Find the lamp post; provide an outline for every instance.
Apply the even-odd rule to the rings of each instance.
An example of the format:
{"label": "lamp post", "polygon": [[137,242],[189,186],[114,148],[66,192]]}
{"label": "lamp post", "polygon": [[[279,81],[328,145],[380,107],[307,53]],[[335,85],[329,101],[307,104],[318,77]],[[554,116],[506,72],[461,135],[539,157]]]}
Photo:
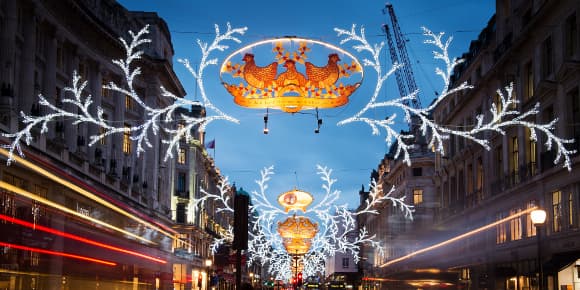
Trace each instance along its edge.
{"label": "lamp post", "polygon": [[206,259],[205,264],[205,265],[207,269],[207,275],[206,290],[210,289],[210,284],[211,280],[210,273],[212,264],[212,260],[210,259]]}
{"label": "lamp post", "polygon": [[541,259],[542,255],[541,248],[541,229],[545,222],[546,218],[546,211],[541,209],[536,209],[531,212],[530,215],[532,222],[536,229],[537,243],[537,262],[539,271],[538,276],[539,274],[538,283],[538,289],[542,290],[544,288],[543,281],[543,268]]}

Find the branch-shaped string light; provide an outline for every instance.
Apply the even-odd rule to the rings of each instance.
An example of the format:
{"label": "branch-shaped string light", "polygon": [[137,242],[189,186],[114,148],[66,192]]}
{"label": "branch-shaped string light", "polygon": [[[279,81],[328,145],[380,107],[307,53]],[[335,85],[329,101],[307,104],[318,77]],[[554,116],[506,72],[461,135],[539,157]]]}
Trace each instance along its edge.
{"label": "branch-shaped string light", "polygon": [[[201,197],[193,199],[192,206],[200,211],[208,201],[217,203],[215,213],[226,212],[234,213],[234,211],[230,205],[230,198],[231,186],[229,183],[227,176],[220,179],[217,185],[218,193],[213,193],[206,190],[200,186]],[[225,243],[233,242],[234,235],[232,226],[228,226],[226,230],[220,233],[221,237],[215,237],[209,248],[213,254],[216,254],[220,246]]]}
{"label": "branch-shaped string light", "polygon": [[[9,149],[7,164],[12,163],[14,151],[23,156],[22,140],[28,145],[33,141],[35,128],[40,127],[40,134],[46,133],[50,122],[63,118],[70,119],[73,125],[84,123],[92,124],[102,128],[97,135],[90,136],[90,146],[110,135],[130,132],[132,140],[137,141],[136,154],[144,152],[146,147],[153,147],[149,134],[157,135],[161,129],[167,136],[161,140],[164,144],[168,144],[165,159],[173,158],[173,152],[179,150],[180,140],[192,141],[192,129],[204,131],[207,125],[214,120],[225,120],[236,123],[240,122],[223,112],[212,104],[205,90],[203,74],[208,66],[217,64],[218,60],[210,57],[211,53],[228,49],[225,41],[241,42],[236,36],[244,34],[247,28],[232,28],[228,22],[225,34],[220,32],[219,26],[215,26],[215,39],[210,43],[197,41],[202,53],[199,69],[194,70],[187,59],[179,59],[196,80],[201,96],[202,102],[186,100],[161,87],[161,96],[169,98],[171,102],[166,107],[156,108],[148,106],[136,92],[133,82],[141,73],[141,69],[133,64],[144,54],[139,48],[151,40],[144,38],[149,31],[147,25],[137,33],[129,32],[131,37],[128,41],[120,39],[126,53],[125,59],[113,60],[125,76],[125,84],[107,83],[103,88],[129,97],[142,108],[147,119],[128,128],[115,126],[113,121],[104,119],[104,109],[96,107],[96,115],[91,114],[92,96],[84,93],[87,83],[74,71],[71,87],[66,87],[62,103],[69,104],[68,108],[61,108],[49,102],[43,95],[39,95],[39,104],[47,108],[49,113],[42,116],[27,115],[20,111],[24,126],[19,132],[1,134],[13,141],[9,144],[1,146]],[[555,163],[562,161],[565,168],[571,170],[570,156],[577,152],[566,148],[573,140],[560,138],[553,133],[557,118],[546,124],[538,124],[528,121],[539,113],[539,104],[522,113],[516,110],[512,84],[497,92],[502,106],[492,104],[488,115],[479,114],[473,127],[464,131],[449,128],[431,120],[431,113],[440,102],[449,96],[472,87],[467,82],[450,89],[450,77],[455,67],[463,61],[449,58],[448,49],[452,39],[443,40],[443,33],[436,34],[423,27],[426,43],[435,46],[434,58],[445,62],[445,69],[436,68],[435,73],[443,79],[444,85],[438,98],[427,108],[415,108],[407,105],[418,96],[418,91],[390,100],[378,102],[378,95],[386,81],[401,65],[396,63],[384,74],[381,68],[380,55],[385,43],[372,45],[367,42],[364,27],[357,31],[354,24],[350,30],[335,29],[339,37],[344,37],[340,43],[355,42],[354,49],[360,53],[370,54],[371,58],[365,58],[362,63],[377,72],[377,83],[368,103],[350,118],[340,121],[338,126],[354,122],[363,122],[371,127],[373,135],[378,135],[383,129],[386,133],[385,141],[389,144],[396,142],[395,159],[402,153],[404,161],[409,165],[412,135],[395,130],[396,114],[380,120],[364,116],[372,109],[389,107],[401,109],[408,123],[413,115],[418,118],[421,135],[429,138],[429,144],[444,155],[443,143],[451,134],[468,139],[490,150],[489,140],[478,137],[481,132],[506,133],[506,127],[521,126],[531,129],[531,140],[537,140],[537,132],[543,133],[546,137],[546,148],[556,147]],[[378,214],[377,207],[384,202],[389,202],[408,219],[412,219],[413,207],[404,202],[405,197],[394,197],[394,187],[385,194],[376,181],[372,182],[369,197],[358,210],[351,210],[345,205],[336,205],[341,192],[332,188],[337,181],[331,177],[332,169],[318,165],[317,172],[323,182],[324,197],[304,214],[313,215],[319,224],[319,231],[312,241],[304,266],[307,275],[323,271],[324,261],[338,252],[351,253],[357,263],[360,247],[366,243],[382,251],[379,241],[364,228],[358,230],[355,217],[362,214]],[[273,174],[273,166],[261,170],[261,179],[256,182],[260,189],[251,193],[254,202],[249,213],[256,217],[248,245],[249,261],[258,261],[269,264],[268,270],[280,279],[286,280],[291,277],[291,260],[276,229],[276,222],[289,215],[267,199],[268,182]],[[217,211],[234,211],[229,204],[229,181],[225,178],[218,183],[218,193],[211,193],[201,188],[202,197],[193,201],[196,207],[200,207],[209,200],[222,205]],[[202,106],[216,114],[202,117],[194,117],[183,114],[175,116],[178,108],[193,105]],[[232,241],[233,235],[231,226],[211,246],[212,251],[216,251],[220,244]],[[175,126],[176,117],[183,126]]]}
{"label": "branch-shaped string light", "polygon": [[[356,211],[349,210],[346,205],[334,205],[340,198],[340,191],[333,188],[337,180],[332,177],[332,169],[317,164],[317,173],[323,182],[322,187],[325,193],[320,202],[313,206],[306,214],[312,213],[320,223],[320,231],[312,241],[312,246],[307,254],[308,258],[304,260],[304,274],[308,276],[324,271],[325,260],[339,252],[353,254],[354,260],[358,264],[360,248],[363,244],[367,244],[378,249],[380,254],[383,250],[375,236],[369,234],[366,228],[358,229],[355,220],[355,216],[363,214],[379,214],[375,207],[384,202],[391,202],[393,206],[400,209],[406,218],[412,219],[413,207],[404,202],[405,197],[397,198],[391,196],[394,191],[393,187],[389,193],[380,196],[381,191],[374,180],[371,186],[369,197],[365,202],[365,206]],[[248,263],[257,262],[268,265],[268,272],[279,280],[288,280],[292,275],[291,257],[284,248],[282,239],[276,229],[276,222],[288,216],[283,210],[273,204],[268,198],[268,183],[274,173],[273,165],[260,171],[260,179],[255,181],[260,190],[251,192],[252,202],[250,214],[254,217],[253,229],[249,232],[248,251]],[[201,190],[203,197],[195,200],[195,206],[200,207],[207,201],[212,200],[222,206],[216,211],[233,211],[228,203],[229,199],[227,194],[229,187],[226,176],[218,184],[219,194],[214,194]],[[212,244],[212,251],[217,251],[218,246],[225,242],[233,241],[233,236],[215,238]]]}
{"label": "branch-shaped string light", "polygon": [[[161,128],[168,134],[168,138],[161,141],[169,145],[165,153],[165,161],[173,157],[173,152],[179,150],[179,141],[185,137],[186,141],[190,141],[192,129],[197,128],[203,132],[208,124],[216,120],[225,120],[239,124],[238,120],[226,114],[212,104],[207,96],[203,82],[203,72],[207,66],[217,64],[217,58],[209,58],[211,53],[224,50],[230,48],[222,43],[228,41],[241,42],[236,35],[243,35],[248,28],[233,28],[228,22],[226,32],[221,34],[219,26],[215,26],[216,37],[210,45],[198,40],[202,55],[198,71],[193,71],[187,60],[180,60],[192,74],[196,80],[202,97],[203,102],[193,101],[178,97],[161,86],[161,96],[170,98],[172,102],[167,107],[157,108],[148,106],[137,93],[134,87],[134,81],[141,73],[141,67],[134,67],[134,62],[142,57],[144,52],[138,48],[152,41],[143,37],[149,33],[149,25],[145,26],[138,32],[128,31],[131,37],[128,43],[123,37],[119,39],[126,53],[125,58],[111,61],[119,67],[125,77],[125,85],[120,85],[112,81],[104,85],[104,89],[119,93],[130,98],[142,108],[146,119],[140,124],[136,124],[129,127],[121,127],[115,126],[113,121],[103,118],[104,110],[99,105],[96,109],[96,115],[91,114],[90,106],[94,103],[91,95],[83,96],[88,81],[83,81],[77,72],[73,71],[72,86],[64,88],[65,95],[61,102],[70,104],[72,108],[61,108],[50,103],[41,93],[39,97],[39,105],[44,106],[50,112],[42,116],[28,115],[21,111],[22,123],[26,125],[20,131],[13,133],[2,133],[2,136],[12,139],[12,143],[1,146],[9,150],[7,161],[8,166],[14,160],[13,156],[14,152],[24,157],[21,145],[23,140],[28,146],[33,140],[33,129],[40,126],[40,134],[48,133],[48,124],[61,118],[71,119],[74,126],[83,123],[93,124],[101,128],[100,132],[96,135],[89,136],[91,146],[110,135],[130,132],[132,140],[137,141],[136,151],[137,157],[145,150],[145,146],[149,147],[153,146],[149,139],[151,133],[157,135]],[[182,114],[179,118],[183,126],[177,128],[172,124],[175,118],[175,110],[181,107],[194,105],[204,106],[208,110],[215,112],[215,114],[202,117],[193,117]]]}
{"label": "branch-shaped string light", "polygon": [[372,247],[376,248],[381,252],[382,248],[374,235],[369,235],[367,228],[357,229],[356,216],[363,214],[378,214],[376,207],[380,204],[386,202],[391,202],[394,208],[399,208],[403,213],[406,218],[412,220],[413,206],[409,205],[404,202],[404,196],[399,198],[391,196],[395,192],[394,187],[386,194],[380,196],[381,191],[374,180],[372,183],[369,198],[365,201],[365,205],[356,210],[349,210],[346,205],[333,205],[340,195],[340,191],[333,190],[332,186],[337,181],[331,177],[332,169],[318,165],[317,167],[318,173],[324,182],[322,186],[325,192],[321,202],[308,211],[313,213],[320,222],[320,230],[313,240],[310,252],[322,253],[326,257],[334,256],[338,252],[344,253],[348,252],[353,255],[355,263],[358,263],[360,247],[364,244],[368,244]]}
{"label": "branch-shaped string light", "polygon": [[374,69],[377,74],[377,82],[374,91],[367,104],[358,112],[351,117],[338,122],[338,126],[356,122],[362,122],[367,124],[371,127],[373,136],[380,134],[379,128],[384,129],[387,135],[385,140],[390,146],[395,138],[396,146],[395,159],[403,152],[403,160],[406,164],[411,165],[409,150],[412,145],[405,142],[415,137],[409,134],[399,133],[392,127],[395,123],[396,113],[385,119],[381,120],[363,116],[371,109],[391,107],[403,110],[406,122],[410,122],[412,116],[418,117],[421,135],[430,138],[429,146],[445,155],[443,143],[450,135],[454,135],[471,140],[490,151],[489,140],[478,137],[479,133],[489,131],[505,135],[505,127],[520,126],[531,129],[531,140],[537,140],[537,132],[543,133],[547,136],[545,144],[550,151],[555,144],[556,150],[555,164],[563,160],[563,167],[571,170],[571,156],[577,151],[567,149],[565,145],[573,143],[574,139],[566,139],[556,136],[554,132],[557,118],[545,124],[534,123],[527,120],[539,113],[539,103],[531,109],[522,113],[514,108],[518,101],[513,98],[513,84],[508,85],[505,89],[505,93],[498,89],[501,105],[500,109],[493,103],[490,109],[491,117],[486,119],[483,114],[476,116],[477,123],[469,130],[463,131],[449,128],[437,123],[431,119],[431,113],[442,100],[458,92],[474,88],[466,82],[450,89],[451,74],[456,66],[463,62],[463,60],[451,59],[448,53],[449,46],[452,41],[452,36],[443,41],[444,33],[435,34],[428,29],[423,27],[423,33],[426,38],[425,43],[433,45],[439,50],[433,52],[434,58],[445,62],[445,69],[437,68],[434,72],[442,78],[444,85],[438,98],[429,106],[425,108],[415,108],[407,104],[417,97],[418,91],[412,92],[406,96],[382,102],[377,102],[378,95],[381,91],[383,85],[394,70],[399,69],[400,64],[395,63],[387,74],[383,74],[380,65],[380,57],[384,42],[371,46],[366,40],[364,27],[358,32],[354,24],[350,31],[342,29],[334,28],[339,37],[344,37],[340,43],[355,42],[353,49],[360,53],[364,52],[371,55],[372,59],[364,58],[363,64]]}
{"label": "branch-shaped string light", "polygon": [[221,237],[215,237],[211,244],[210,245],[210,250],[214,256],[218,251],[220,246],[223,244],[230,242],[231,243],[234,239],[233,228],[230,224],[224,234],[223,232]]}
{"label": "branch-shaped string light", "polygon": [[209,200],[220,202],[221,206],[216,209],[216,214],[224,211],[233,213],[234,211],[230,205],[230,194],[231,187],[228,180],[227,176],[220,179],[217,185],[219,193],[212,193],[207,191],[202,187],[200,187],[201,197],[193,199],[193,206],[199,208],[203,207],[205,203]]}
{"label": "branch-shaped string light", "polygon": [[[371,185],[371,190],[365,205],[356,210],[349,210],[346,205],[338,205],[334,204],[340,199],[340,191],[333,188],[337,180],[332,177],[332,169],[317,164],[317,173],[323,182],[322,187],[324,194],[320,201],[304,214],[313,217],[319,224],[319,231],[311,242],[311,247],[303,260],[304,266],[304,274],[309,276],[324,272],[325,261],[339,252],[352,254],[358,264],[360,248],[364,243],[376,248],[380,254],[383,250],[375,235],[370,235],[366,228],[357,229],[356,216],[363,214],[378,214],[377,208],[381,203],[388,202],[392,203],[393,207],[400,209],[405,218],[412,219],[413,207],[404,202],[404,196],[399,198],[393,197],[394,187],[389,193],[381,195],[381,191],[374,181]],[[292,257],[284,247],[283,240],[277,231],[277,223],[290,215],[272,203],[268,198],[268,183],[275,172],[272,166],[260,170],[260,179],[255,181],[259,188],[250,193],[252,203],[249,220],[253,220],[253,225],[249,233],[248,250],[248,264],[255,262],[268,265],[268,272],[277,279],[288,280],[292,275]],[[195,200],[194,205],[201,208],[205,202],[212,201],[223,208],[216,211],[232,211],[227,194],[229,187],[226,176],[218,184],[220,193],[214,194],[202,190],[203,197]],[[216,238],[212,246],[212,250],[216,250],[221,243],[233,241],[233,236]]]}

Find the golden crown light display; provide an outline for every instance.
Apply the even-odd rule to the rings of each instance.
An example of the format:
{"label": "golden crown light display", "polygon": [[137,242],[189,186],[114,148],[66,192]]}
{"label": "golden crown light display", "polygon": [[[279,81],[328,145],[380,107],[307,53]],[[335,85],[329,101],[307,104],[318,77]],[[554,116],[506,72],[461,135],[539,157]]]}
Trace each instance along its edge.
{"label": "golden crown light display", "polygon": [[363,77],[362,67],[358,60],[351,54],[335,46],[319,41],[302,38],[289,37],[261,41],[242,48],[228,56],[224,61],[220,70],[220,76],[222,83],[226,89],[234,98],[234,102],[241,106],[251,108],[270,108],[279,109],[285,112],[294,113],[304,109],[333,108],[341,106],[349,102],[349,97],[361,84]]}
{"label": "golden crown light display", "polygon": [[283,239],[283,244],[285,248],[290,255],[302,255],[306,254],[309,250],[311,246],[311,240],[303,239]]}
{"label": "golden crown light display", "polygon": [[[282,222],[278,222],[278,232],[283,239],[283,244],[288,253],[298,255],[307,253],[311,245],[311,241],[318,232],[318,224],[311,222],[309,218],[302,216],[297,216],[295,214]],[[295,189],[279,194],[278,203],[283,206],[286,212],[293,210],[297,211],[298,210],[305,212],[308,205],[312,204],[313,198],[310,193],[296,189]]]}
{"label": "golden crown light display", "polygon": [[294,189],[281,194],[278,198],[278,203],[283,206],[286,212],[293,210],[300,210],[306,213],[306,207],[313,202],[313,198],[311,194],[302,190]]}
{"label": "golden crown light display", "polygon": [[278,232],[283,239],[283,244],[289,254],[304,254],[308,252],[311,244],[311,239],[314,238],[318,231],[318,226],[316,223],[312,223],[308,217],[294,215],[288,218],[283,222],[278,222]]}

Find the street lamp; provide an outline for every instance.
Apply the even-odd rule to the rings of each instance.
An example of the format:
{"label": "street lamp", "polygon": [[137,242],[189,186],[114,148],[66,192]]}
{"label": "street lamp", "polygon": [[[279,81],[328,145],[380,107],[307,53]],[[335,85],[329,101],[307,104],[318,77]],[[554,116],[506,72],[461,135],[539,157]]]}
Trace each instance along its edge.
{"label": "street lamp", "polygon": [[543,289],[543,268],[541,259],[542,255],[541,248],[541,229],[544,224],[546,220],[546,211],[541,209],[536,209],[531,212],[530,215],[531,220],[536,229],[537,243],[537,262],[539,269],[538,289]]}
{"label": "street lamp", "polygon": [[210,273],[212,264],[212,260],[210,259],[206,259],[205,264],[205,265],[207,269],[207,280],[206,289],[209,289],[210,284],[211,280]]}

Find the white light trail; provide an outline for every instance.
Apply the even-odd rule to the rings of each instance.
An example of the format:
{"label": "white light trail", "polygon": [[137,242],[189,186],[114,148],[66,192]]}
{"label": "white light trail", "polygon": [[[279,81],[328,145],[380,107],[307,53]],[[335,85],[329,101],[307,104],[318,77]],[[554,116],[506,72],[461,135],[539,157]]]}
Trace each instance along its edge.
{"label": "white light trail", "polygon": [[486,230],[494,227],[500,224],[529,213],[538,207],[533,207],[517,213],[489,224],[468,232],[434,245],[418,250],[406,255],[392,260],[380,265],[380,267],[385,267],[412,257],[444,246],[476,234]]}

